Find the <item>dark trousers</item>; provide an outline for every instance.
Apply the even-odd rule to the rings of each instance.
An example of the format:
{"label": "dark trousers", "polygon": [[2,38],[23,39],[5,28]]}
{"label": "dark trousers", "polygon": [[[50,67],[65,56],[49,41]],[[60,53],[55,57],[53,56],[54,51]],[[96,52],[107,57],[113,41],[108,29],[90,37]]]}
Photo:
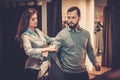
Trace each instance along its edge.
{"label": "dark trousers", "polygon": [[37,80],[38,72],[40,70],[30,69],[25,69],[25,79],[28,80]]}
{"label": "dark trousers", "polygon": [[88,72],[86,71],[87,72],[77,73],[64,73],[65,77],[65,80],[89,80]]}

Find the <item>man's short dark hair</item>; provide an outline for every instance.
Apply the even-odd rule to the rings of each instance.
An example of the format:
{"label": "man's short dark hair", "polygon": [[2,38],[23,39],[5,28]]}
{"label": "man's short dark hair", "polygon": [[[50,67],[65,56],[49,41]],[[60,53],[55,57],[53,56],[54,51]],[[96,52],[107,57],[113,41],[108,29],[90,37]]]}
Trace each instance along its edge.
{"label": "man's short dark hair", "polygon": [[75,10],[76,10],[79,17],[81,16],[81,12],[79,8],[76,6],[72,6],[74,7],[70,7],[67,11],[67,13],[70,12],[74,11]]}

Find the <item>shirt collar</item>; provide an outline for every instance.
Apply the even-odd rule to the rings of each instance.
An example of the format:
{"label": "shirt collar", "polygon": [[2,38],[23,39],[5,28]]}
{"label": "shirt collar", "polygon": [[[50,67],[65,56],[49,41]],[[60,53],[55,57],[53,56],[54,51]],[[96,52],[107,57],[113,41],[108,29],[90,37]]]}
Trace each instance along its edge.
{"label": "shirt collar", "polygon": [[25,31],[31,34],[36,35],[36,33],[32,30],[29,28]]}
{"label": "shirt collar", "polygon": [[68,25],[67,27],[68,31],[70,32],[79,32],[83,29],[79,26],[79,29],[76,31],[73,29],[71,29]]}

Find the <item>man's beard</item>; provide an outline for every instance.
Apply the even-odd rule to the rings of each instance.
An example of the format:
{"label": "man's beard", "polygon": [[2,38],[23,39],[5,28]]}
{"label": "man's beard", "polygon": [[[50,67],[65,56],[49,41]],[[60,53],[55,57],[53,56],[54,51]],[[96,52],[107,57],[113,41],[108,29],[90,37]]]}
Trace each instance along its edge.
{"label": "man's beard", "polygon": [[71,29],[75,29],[77,27],[78,23],[74,24],[73,26],[68,23],[68,25]]}

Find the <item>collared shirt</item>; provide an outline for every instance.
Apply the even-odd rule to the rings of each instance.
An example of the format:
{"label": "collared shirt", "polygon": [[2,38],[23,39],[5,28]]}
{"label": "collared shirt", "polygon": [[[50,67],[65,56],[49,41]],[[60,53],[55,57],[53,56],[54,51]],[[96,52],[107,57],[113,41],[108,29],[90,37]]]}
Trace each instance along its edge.
{"label": "collared shirt", "polygon": [[97,62],[94,53],[91,43],[90,39],[90,35],[88,31],[87,31],[82,28],[80,28],[76,31],[68,27],[65,28],[57,34],[56,39],[56,41],[54,42],[56,49],[60,51],[60,54],[61,62],[64,72],[74,73],[78,73],[86,71],[85,61],[86,59],[86,54],[88,54],[88,56],[90,59],[90,60],[93,64]]}

